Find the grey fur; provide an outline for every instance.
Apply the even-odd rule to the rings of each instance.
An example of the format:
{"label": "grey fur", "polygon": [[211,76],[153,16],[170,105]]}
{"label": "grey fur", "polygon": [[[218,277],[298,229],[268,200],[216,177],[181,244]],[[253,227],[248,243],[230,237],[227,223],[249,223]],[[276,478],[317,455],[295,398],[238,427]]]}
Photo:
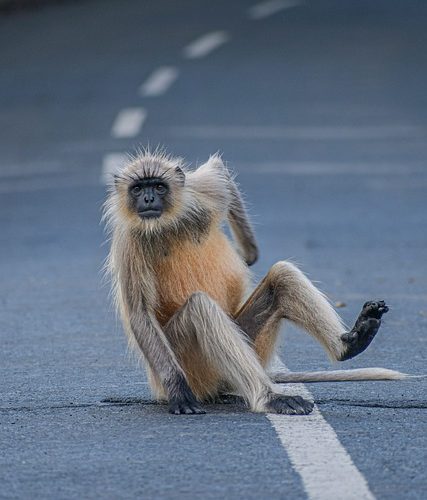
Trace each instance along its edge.
{"label": "grey fur", "polygon": [[[157,396],[161,398],[184,400],[194,398],[186,380],[186,375],[178,359],[178,354],[196,343],[208,362],[221,373],[221,382],[227,382],[241,393],[253,411],[264,411],[272,390],[272,383],[259,363],[255,353],[249,346],[237,326],[212,299],[201,293],[194,293],[175,314],[163,329],[157,321],[154,308],[157,301],[155,282],[155,262],[173,241],[204,237],[214,219],[218,221],[227,216],[233,195],[228,189],[229,176],[225,169],[218,169],[214,159],[195,171],[186,173],[184,188],[182,181],[182,171],[177,171],[172,159],[166,158],[154,158],[144,155],[118,174],[106,205],[106,218],[113,233],[111,251],[107,265],[113,279],[113,292],[130,342],[144,357],[150,381]],[[126,201],[127,185],[137,178],[164,175],[173,186],[174,172],[179,174],[179,187],[183,189],[182,199],[183,209],[169,222],[159,225],[148,223],[142,226],[128,214],[129,207]]]}
{"label": "grey fur", "polygon": [[[168,399],[172,413],[201,413],[196,398],[214,397],[224,385],[237,391],[253,411],[291,412],[289,407],[297,405],[292,412],[308,413],[312,407],[305,401],[290,401],[274,392],[274,385],[264,369],[273,353],[281,321],[286,318],[305,329],[319,341],[333,359],[340,359],[345,349],[341,336],[346,331],[339,317],[325,297],[298,268],[287,262],[276,263],[248,300],[233,317],[226,313],[214,299],[196,288],[185,297],[186,301],[174,311],[166,325],[160,324],[157,270],[170,251],[190,241],[194,252],[212,234],[227,247],[228,270],[239,273],[243,283],[248,276],[247,266],[256,260],[258,251],[253,230],[237,186],[219,157],[215,155],[194,171],[186,169],[181,161],[158,152],[146,152],[135,158],[117,174],[105,207],[105,217],[112,234],[112,243],[107,268],[112,277],[114,298],[130,343],[144,358],[150,383],[157,398]],[[128,185],[143,177],[160,177],[169,184],[171,195],[170,210],[158,219],[141,221],[133,211],[128,199]],[[340,372],[329,373],[275,374],[272,380],[281,382],[342,380],[366,380],[367,372]],[[219,232],[221,222],[228,219],[240,253],[240,259]],[[192,269],[187,262],[175,262],[172,271],[189,281]],[[369,377],[397,379],[401,373],[372,368]],[[211,275],[220,288],[224,277]],[[177,281],[178,291],[183,284]]]}

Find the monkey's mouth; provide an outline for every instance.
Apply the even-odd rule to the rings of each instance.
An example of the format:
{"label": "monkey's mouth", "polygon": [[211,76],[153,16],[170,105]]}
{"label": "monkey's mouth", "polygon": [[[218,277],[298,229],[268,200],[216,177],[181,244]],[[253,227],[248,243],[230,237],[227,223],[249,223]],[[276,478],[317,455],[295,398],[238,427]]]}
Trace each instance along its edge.
{"label": "monkey's mouth", "polygon": [[157,218],[161,216],[162,212],[161,210],[148,209],[148,210],[139,211],[138,214],[142,219],[151,218]]}

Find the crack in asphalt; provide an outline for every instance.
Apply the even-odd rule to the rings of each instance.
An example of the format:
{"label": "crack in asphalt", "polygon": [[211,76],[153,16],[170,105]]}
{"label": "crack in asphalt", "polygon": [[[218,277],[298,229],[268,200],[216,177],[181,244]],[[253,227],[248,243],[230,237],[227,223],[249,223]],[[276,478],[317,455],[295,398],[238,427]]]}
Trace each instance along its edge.
{"label": "crack in asphalt", "polygon": [[107,398],[100,401],[89,403],[75,403],[71,402],[67,404],[51,405],[28,406],[0,407],[0,412],[23,411],[35,411],[55,409],[65,409],[86,408],[97,407],[101,408],[104,407],[142,405],[160,405],[164,404],[151,399],[129,398]]}
{"label": "crack in asphalt", "polygon": [[394,409],[427,409],[427,402],[421,402],[413,400],[405,401],[378,402],[366,401],[353,401],[345,399],[327,399],[315,401],[317,405],[332,405],[334,404],[344,406],[353,406],[358,407]]}
{"label": "crack in asphalt", "polygon": [[[95,408],[112,407],[121,407],[143,405],[165,405],[165,403],[160,403],[155,400],[130,397],[129,398],[109,397],[96,402],[90,403],[75,403],[71,402],[67,404],[39,406],[28,406],[0,407],[0,413],[15,412],[26,412],[47,410],[68,409]],[[356,407],[376,408],[383,409],[427,409],[427,402],[414,400],[404,401],[378,402],[360,400],[356,401],[345,399],[320,399],[315,402],[318,406],[327,405],[332,405]],[[229,401],[224,400],[219,404],[236,404],[236,401],[231,400]]]}

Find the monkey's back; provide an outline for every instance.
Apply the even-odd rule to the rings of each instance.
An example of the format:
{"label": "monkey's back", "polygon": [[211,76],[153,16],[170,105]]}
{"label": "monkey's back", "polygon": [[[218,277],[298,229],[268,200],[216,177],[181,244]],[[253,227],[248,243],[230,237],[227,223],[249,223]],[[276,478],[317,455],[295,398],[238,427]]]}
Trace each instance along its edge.
{"label": "monkey's back", "polygon": [[157,298],[156,316],[163,326],[170,318],[185,302],[191,294],[199,291],[207,293],[213,299],[231,316],[237,311],[243,300],[249,282],[249,270],[224,233],[219,227],[211,230],[207,238],[198,243],[187,241],[180,242],[170,249],[168,255],[160,257],[156,266]]}

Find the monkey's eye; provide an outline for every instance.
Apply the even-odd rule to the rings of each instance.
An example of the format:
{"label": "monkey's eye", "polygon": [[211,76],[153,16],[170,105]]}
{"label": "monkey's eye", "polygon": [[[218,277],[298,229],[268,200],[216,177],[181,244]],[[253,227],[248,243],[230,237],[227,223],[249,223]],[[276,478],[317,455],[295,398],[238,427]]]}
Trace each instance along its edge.
{"label": "monkey's eye", "polygon": [[166,194],[167,190],[167,187],[165,185],[161,184],[157,184],[155,187],[156,192],[161,195],[162,195]]}
{"label": "monkey's eye", "polygon": [[141,192],[142,191],[141,186],[135,185],[137,186],[132,187],[131,192],[133,195],[138,196]]}

